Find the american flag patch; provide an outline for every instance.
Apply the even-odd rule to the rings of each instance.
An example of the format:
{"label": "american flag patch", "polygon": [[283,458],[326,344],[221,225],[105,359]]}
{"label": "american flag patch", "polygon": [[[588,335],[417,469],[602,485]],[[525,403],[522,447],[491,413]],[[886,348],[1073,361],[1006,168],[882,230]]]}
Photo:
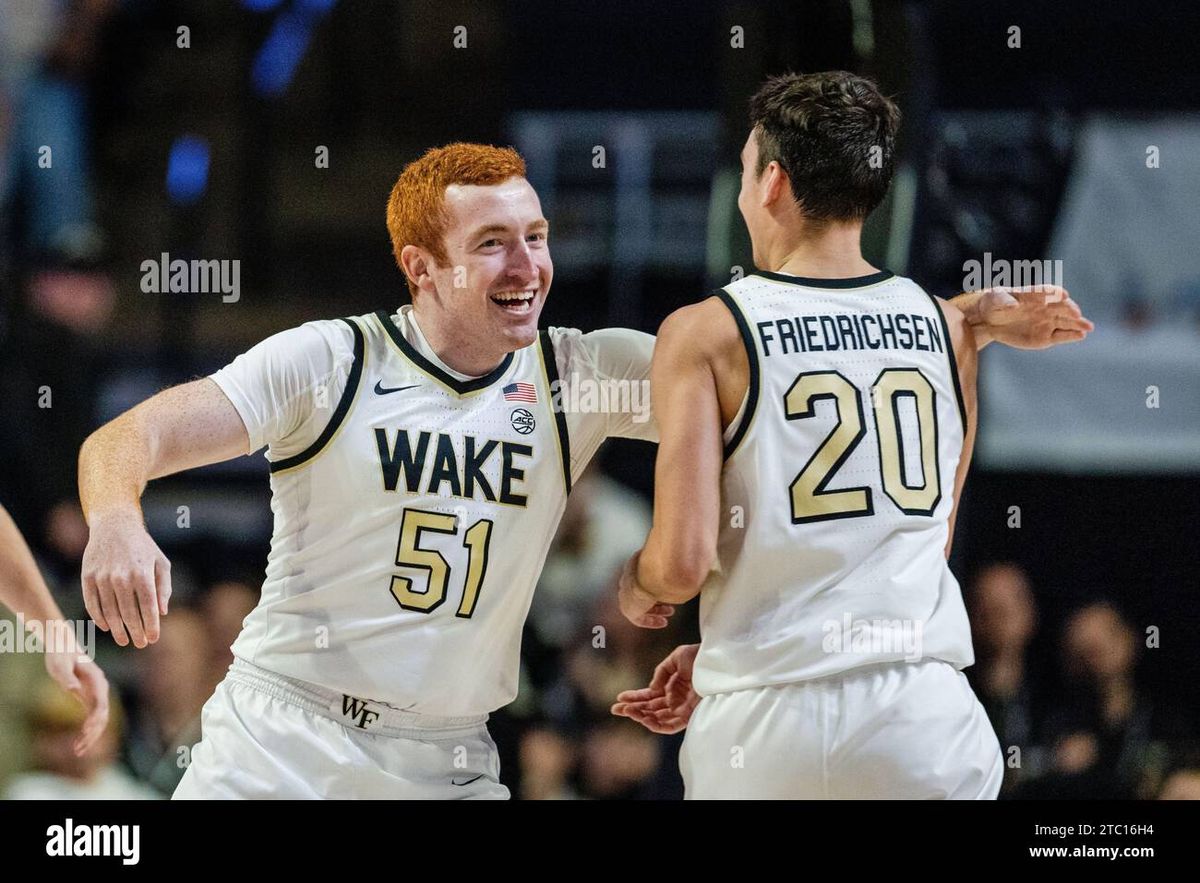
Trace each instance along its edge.
{"label": "american flag patch", "polygon": [[533,384],[525,382],[514,382],[503,387],[504,400],[509,401],[514,401],[532,403],[537,403],[537,397],[536,388]]}

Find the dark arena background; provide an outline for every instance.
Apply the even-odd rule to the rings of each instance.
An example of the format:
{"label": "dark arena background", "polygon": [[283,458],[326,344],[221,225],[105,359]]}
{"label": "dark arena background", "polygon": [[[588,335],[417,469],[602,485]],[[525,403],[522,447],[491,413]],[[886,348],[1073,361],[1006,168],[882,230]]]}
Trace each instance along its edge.
{"label": "dark arena background", "polygon": [[[517,147],[551,224],[556,277],[542,326],[656,328],[667,314],[753,269],[736,200],[749,97],[768,74],[842,69],[872,76],[903,111],[898,175],[864,231],[864,256],[941,296],[1010,279],[996,274],[1032,262],[1068,289],[1097,328],[1084,342],[1037,352],[989,345],[980,356],[980,437],[959,515],[952,563],[971,614],[977,663],[966,672],[997,730],[1008,766],[1002,799],[1200,799],[1200,540],[1200,75],[1195,54],[1200,8],[1195,2],[800,0],[588,3],[365,0],[0,0],[0,500],[26,537],[66,617],[85,620],[79,576],[87,535],[75,485],[79,445],[97,427],[162,388],[211,373],[266,336],[313,319],[355,315],[408,302],[383,221],[387,195],[401,168],[433,145],[470,140]],[[272,527],[267,463],[261,453],[151,483],[143,499],[147,528],[173,563],[174,599],[158,643],[138,651],[96,631],[96,656],[113,689],[111,732],[83,759],[68,750],[83,710],[50,682],[37,655],[0,652],[0,795],[165,799],[183,774],[205,702],[231,661],[229,646],[258,596]],[[616,609],[615,576],[649,527],[654,447],[613,440],[575,492],[543,573],[524,634],[520,697],[489,721],[514,799],[679,799],[678,736],[660,737],[608,712],[616,692],[645,684],[658,659],[699,632],[693,602],[662,633],[632,628]],[[184,294],[147,291],[143,263],[175,258],[238,261],[238,291]]]}

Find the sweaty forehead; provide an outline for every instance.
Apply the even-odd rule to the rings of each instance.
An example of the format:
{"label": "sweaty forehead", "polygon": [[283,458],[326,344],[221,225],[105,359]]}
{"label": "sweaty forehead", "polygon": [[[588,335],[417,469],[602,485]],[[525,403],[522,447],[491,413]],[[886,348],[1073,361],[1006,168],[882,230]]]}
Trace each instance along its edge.
{"label": "sweaty forehead", "polygon": [[540,203],[534,190],[524,178],[512,178],[494,185],[448,185],[445,194],[445,203],[452,227],[465,226],[477,226],[490,223],[528,223],[541,218]]}

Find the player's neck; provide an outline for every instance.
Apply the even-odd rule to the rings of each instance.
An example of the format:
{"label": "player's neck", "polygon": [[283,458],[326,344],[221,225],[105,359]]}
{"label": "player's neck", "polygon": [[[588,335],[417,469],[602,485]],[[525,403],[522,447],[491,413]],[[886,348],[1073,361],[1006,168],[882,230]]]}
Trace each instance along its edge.
{"label": "player's neck", "polygon": [[851,278],[874,273],[878,270],[863,258],[860,245],[861,224],[830,224],[808,225],[791,235],[782,234],[767,246],[764,269],[789,275],[822,279]]}
{"label": "player's neck", "polygon": [[434,311],[424,312],[414,303],[411,319],[430,348],[442,363],[454,371],[470,377],[481,377],[491,372],[503,361],[504,355],[480,351],[478,347],[478,340],[459,322],[446,322]]}

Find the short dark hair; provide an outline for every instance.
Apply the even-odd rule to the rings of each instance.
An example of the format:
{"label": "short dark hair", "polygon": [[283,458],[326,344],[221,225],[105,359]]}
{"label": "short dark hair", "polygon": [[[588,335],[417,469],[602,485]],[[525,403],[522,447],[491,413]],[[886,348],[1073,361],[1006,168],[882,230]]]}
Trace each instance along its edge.
{"label": "short dark hair", "polygon": [[770,161],[777,161],[790,179],[792,194],[808,218],[835,221],[864,219],[884,198],[894,172],[894,147],[901,114],[895,104],[882,94],[871,80],[841,70],[803,75],[787,74],[769,79],[750,100],[750,121],[756,135],[759,152],[756,173],[759,177]]}

